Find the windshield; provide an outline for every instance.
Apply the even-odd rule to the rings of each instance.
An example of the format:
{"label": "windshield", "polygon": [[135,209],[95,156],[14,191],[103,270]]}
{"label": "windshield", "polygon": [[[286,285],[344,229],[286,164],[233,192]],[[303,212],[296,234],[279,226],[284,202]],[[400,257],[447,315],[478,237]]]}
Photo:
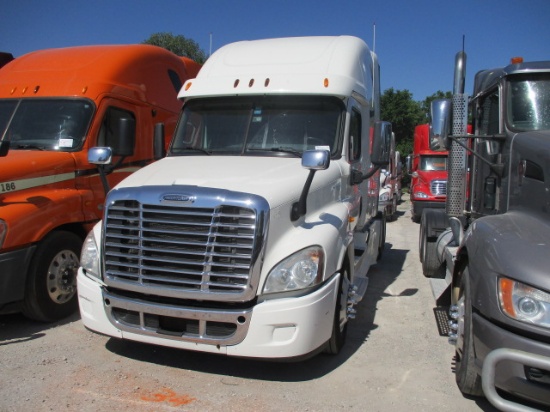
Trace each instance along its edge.
{"label": "windshield", "polygon": [[443,171],[447,170],[447,156],[421,156],[420,161],[420,170],[425,171]]}
{"label": "windshield", "polygon": [[507,120],[510,128],[515,131],[542,130],[550,129],[550,74],[546,73],[536,75],[511,77],[508,86],[507,100],[508,112]]}
{"label": "windshield", "polygon": [[262,155],[277,156],[301,156],[303,151],[323,147],[329,147],[333,155],[339,154],[339,143],[345,111],[342,101],[334,97],[306,96],[248,96],[238,97],[215,98],[191,100],[186,104],[171,146],[171,155],[192,154]]}
{"label": "windshield", "polygon": [[65,151],[72,151],[79,150],[85,138],[93,112],[93,104],[87,100],[65,99],[23,99],[21,100],[0,100],[0,133],[3,140],[10,140],[10,150],[27,149]]}

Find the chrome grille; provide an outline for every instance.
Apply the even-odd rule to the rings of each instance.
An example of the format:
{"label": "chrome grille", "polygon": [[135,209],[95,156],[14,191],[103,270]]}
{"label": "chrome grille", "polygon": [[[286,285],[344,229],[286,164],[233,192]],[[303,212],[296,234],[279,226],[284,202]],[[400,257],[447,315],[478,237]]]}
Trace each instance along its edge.
{"label": "chrome grille", "polygon": [[254,262],[257,224],[255,209],[231,205],[218,205],[214,207],[202,207],[143,203],[137,200],[120,199],[109,202],[105,213],[104,240],[104,267],[105,281],[109,286],[168,297],[197,297],[202,294],[234,295],[241,296],[250,291],[252,266]]}
{"label": "chrome grille", "polygon": [[446,195],[447,189],[447,181],[445,180],[435,180],[430,183],[430,189],[432,194],[436,196],[439,196]]}

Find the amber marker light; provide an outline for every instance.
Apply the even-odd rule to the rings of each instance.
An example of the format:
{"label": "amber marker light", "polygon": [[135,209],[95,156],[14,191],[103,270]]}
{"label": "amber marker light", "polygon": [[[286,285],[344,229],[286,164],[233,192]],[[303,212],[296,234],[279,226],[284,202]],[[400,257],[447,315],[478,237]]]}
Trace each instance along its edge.
{"label": "amber marker light", "polygon": [[329,79],[327,78],[325,78],[323,83],[325,88],[327,88],[329,85]]}
{"label": "amber marker light", "polygon": [[513,296],[514,282],[509,279],[505,278],[500,278],[498,282],[499,282],[499,297],[503,311],[510,317],[516,318],[516,314],[514,309],[513,300]]}
{"label": "amber marker light", "polygon": [[511,60],[511,64],[516,64],[523,63],[523,57],[519,57],[520,56],[516,57],[512,57]]}
{"label": "amber marker light", "polygon": [[188,82],[185,86],[185,91],[188,91],[191,87],[192,86],[192,82]]}

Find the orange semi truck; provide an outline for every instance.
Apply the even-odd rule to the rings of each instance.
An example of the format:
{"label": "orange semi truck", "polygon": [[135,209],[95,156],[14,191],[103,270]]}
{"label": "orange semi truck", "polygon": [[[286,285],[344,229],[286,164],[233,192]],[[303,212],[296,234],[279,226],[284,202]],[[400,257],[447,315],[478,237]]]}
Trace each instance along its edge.
{"label": "orange semi truck", "polygon": [[[105,192],[129,174],[163,155],[173,132],[182,103],[177,98],[180,87],[189,78],[194,78],[201,66],[189,59],[178,56],[162,48],[149,45],[110,45],[77,47],[36,51],[17,58],[3,66],[0,75],[0,313],[23,312],[27,317],[42,321],[54,321],[65,317],[77,310],[76,276],[83,239],[96,222],[102,218]],[[88,161],[88,150],[93,147],[113,147],[111,166],[93,166]],[[164,127],[165,141],[159,133]]]}

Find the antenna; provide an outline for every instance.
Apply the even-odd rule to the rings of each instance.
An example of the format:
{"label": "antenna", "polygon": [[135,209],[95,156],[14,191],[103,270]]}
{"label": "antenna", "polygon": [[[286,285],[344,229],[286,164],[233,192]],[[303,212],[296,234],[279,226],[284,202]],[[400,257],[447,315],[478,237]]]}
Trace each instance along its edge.
{"label": "antenna", "polygon": [[373,50],[371,51],[375,52],[376,42],[376,24],[374,21],[373,26]]}
{"label": "antenna", "polygon": [[210,32],[210,38],[209,53],[209,57],[211,56],[212,52],[212,32]]}

